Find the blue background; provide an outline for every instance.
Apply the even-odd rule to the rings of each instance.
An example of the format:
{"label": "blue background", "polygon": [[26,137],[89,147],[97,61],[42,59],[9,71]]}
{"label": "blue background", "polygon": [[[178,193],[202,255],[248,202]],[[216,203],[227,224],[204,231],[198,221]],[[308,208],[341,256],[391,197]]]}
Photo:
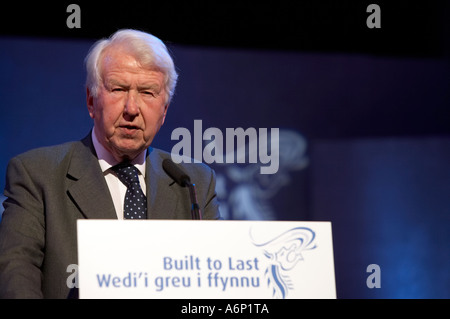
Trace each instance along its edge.
{"label": "blue background", "polygon": [[[450,115],[450,64],[447,39],[437,51],[423,53],[423,48],[410,54],[387,51],[356,50],[270,47],[186,43],[168,35],[170,48],[180,75],[179,83],[165,123],[153,146],[170,150],[176,142],[171,140],[171,132],[178,127],[184,127],[193,132],[193,119],[202,119],[203,130],[209,127],[228,128],[280,128],[286,138],[281,150],[284,161],[278,173],[272,176],[247,175],[251,165],[213,164],[218,176],[218,191],[224,215],[228,219],[254,219],[332,221],[338,298],[450,298],[450,168]],[[0,36],[0,189],[4,188],[6,167],[10,158],[29,149],[83,138],[93,126],[85,105],[84,71],[83,60],[95,38],[14,34]],[[368,289],[366,266],[377,263],[381,269],[381,288]],[[131,26],[117,24],[116,28]],[[113,30],[100,35],[108,36]]]}

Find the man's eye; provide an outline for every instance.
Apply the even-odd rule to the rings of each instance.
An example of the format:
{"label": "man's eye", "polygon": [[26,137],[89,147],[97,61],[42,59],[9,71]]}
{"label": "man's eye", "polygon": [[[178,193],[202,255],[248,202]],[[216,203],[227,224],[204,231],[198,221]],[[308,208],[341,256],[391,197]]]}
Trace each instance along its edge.
{"label": "man's eye", "polygon": [[145,95],[154,96],[154,93],[150,91],[143,91],[143,92]]}
{"label": "man's eye", "polygon": [[113,87],[112,92],[122,92],[125,90],[122,88],[114,88]]}

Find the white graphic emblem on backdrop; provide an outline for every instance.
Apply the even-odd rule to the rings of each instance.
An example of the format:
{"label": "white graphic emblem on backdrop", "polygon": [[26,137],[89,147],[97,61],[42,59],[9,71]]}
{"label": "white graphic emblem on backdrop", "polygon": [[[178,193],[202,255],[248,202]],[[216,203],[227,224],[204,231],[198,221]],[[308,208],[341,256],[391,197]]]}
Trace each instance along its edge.
{"label": "white graphic emblem on backdrop", "polygon": [[244,165],[232,164],[216,164],[220,169],[217,173],[217,193],[220,200],[220,207],[222,216],[226,219],[249,220],[271,220],[276,219],[276,214],[271,204],[270,200],[284,187],[288,186],[291,182],[291,174],[295,171],[299,171],[304,169],[309,165],[309,160],[306,154],[307,144],[306,139],[298,132],[284,129],[280,129],[279,134],[279,168],[276,174],[260,174],[260,163]]}

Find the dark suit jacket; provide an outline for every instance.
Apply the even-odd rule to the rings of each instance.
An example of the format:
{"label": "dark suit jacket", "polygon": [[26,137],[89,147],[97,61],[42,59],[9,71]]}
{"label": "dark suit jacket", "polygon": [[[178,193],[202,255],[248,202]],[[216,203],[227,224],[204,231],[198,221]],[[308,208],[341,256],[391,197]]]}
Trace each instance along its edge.
{"label": "dark suit jacket", "polygon": [[[0,227],[0,297],[13,298],[67,298],[69,291],[66,281],[73,270],[68,272],[67,267],[72,264],[77,264],[77,252],[76,223],[77,219],[117,219],[111,196],[96,156],[90,135],[85,139],[56,146],[41,148],[24,153],[12,159],[8,166],[6,180],[4,210]],[[189,190],[178,186],[162,169],[162,159],[169,158],[170,154],[150,147],[147,152],[146,171],[148,219],[191,219]],[[215,189],[215,175],[213,170],[202,164],[180,164],[190,176],[192,182],[196,184],[197,197],[204,219],[219,219],[219,212]]]}

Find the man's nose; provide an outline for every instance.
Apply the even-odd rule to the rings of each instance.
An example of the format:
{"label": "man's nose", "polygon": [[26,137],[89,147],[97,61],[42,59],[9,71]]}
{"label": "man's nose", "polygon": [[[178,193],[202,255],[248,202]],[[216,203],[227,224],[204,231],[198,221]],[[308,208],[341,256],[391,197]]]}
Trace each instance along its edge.
{"label": "man's nose", "polygon": [[124,109],[124,113],[129,115],[132,116],[137,116],[139,113],[139,105],[137,97],[137,96],[138,95],[131,91],[129,91],[127,95],[127,100],[126,98]]}

